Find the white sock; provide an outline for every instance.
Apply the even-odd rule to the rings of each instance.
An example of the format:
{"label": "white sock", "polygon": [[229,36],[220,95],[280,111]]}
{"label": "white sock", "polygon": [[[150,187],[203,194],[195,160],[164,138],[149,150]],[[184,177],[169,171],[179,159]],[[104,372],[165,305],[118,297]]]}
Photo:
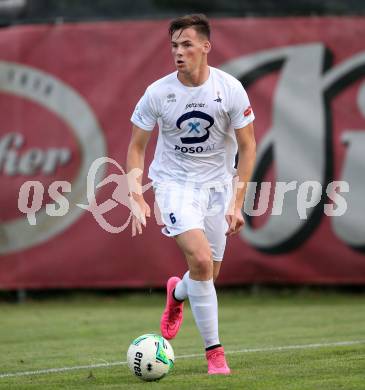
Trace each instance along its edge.
{"label": "white sock", "polygon": [[188,287],[189,271],[187,271],[184,275],[181,281],[177,283],[174,294],[175,298],[182,301],[186,299],[188,296]]}
{"label": "white sock", "polygon": [[218,307],[216,291],[214,286],[213,279],[206,281],[197,281],[189,278],[188,281],[188,293],[190,304],[194,318],[205,344],[205,348],[215,345],[220,344],[218,333]]}

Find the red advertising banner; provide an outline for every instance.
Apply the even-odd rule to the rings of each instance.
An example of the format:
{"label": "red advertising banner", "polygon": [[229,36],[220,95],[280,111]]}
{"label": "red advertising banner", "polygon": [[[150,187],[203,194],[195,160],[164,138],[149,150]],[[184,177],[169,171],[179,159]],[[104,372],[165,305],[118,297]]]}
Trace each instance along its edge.
{"label": "red advertising banner", "polygon": [[[123,287],[163,286],[168,276],[184,274],[186,264],[173,239],[164,236],[153,215],[142,236],[131,237],[130,215],[121,186],[131,128],[130,117],[136,103],[149,84],[174,70],[167,33],[168,21],[141,21],[9,27],[0,30],[0,289],[36,288]],[[365,18],[281,18],[275,19],[212,19],[212,47],[209,64],[232,74],[242,82],[248,92],[256,116],[255,127],[258,144],[257,164],[253,181],[266,183],[255,189],[271,193],[268,205],[253,201],[254,187],[250,188],[249,218],[241,235],[228,240],[224,263],[218,283],[222,285],[249,283],[288,283],[365,284],[365,181],[365,40]],[[157,135],[157,129],[147,151],[146,168],[152,160]],[[86,209],[86,205],[95,203],[106,212],[98,216]],[[153,209],[153,190],[146,188],[145,197]],[[33,194],[39,200],[34,213],[29,212]]]}

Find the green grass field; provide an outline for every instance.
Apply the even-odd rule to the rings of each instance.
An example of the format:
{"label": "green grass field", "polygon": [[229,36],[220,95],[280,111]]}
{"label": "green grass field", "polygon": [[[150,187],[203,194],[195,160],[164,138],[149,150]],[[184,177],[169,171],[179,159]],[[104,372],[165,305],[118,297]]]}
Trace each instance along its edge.
{"label": "green grass field", "polygon": [[[125,362],[127,348],[132,339],[144,333],[158,332],[160,315],[164,304],[164,297],[161,293],[131,294],[109,296],[98,294],[80,294],[42,300],[31,300],[23,304],[0,303],[0,389],[130,389],[139,388],[192,389],[256,389],[281,390],[290,389],[307,390],[365,389],[365,294],[328,293],[312,291],[288,293],[282,290],[252,294],[241,291],[219,292],[220,312],[220,334],[233,374],[227,377],[208,377],[200,336],[195,328],[190,309],[186,307],[185,320],[180,333],[172,343],[177,358],[172,373],[159,382],[142,382],[131,374],[124,363],[96,368],[83,368],[60,372],[35,373],[21,376],[20,373],[48,369]],[[15,376],[5,377],[10,372]],[[188,358],[182,355],[195,355]],[[342,345],[338,342],[350,342]]]}

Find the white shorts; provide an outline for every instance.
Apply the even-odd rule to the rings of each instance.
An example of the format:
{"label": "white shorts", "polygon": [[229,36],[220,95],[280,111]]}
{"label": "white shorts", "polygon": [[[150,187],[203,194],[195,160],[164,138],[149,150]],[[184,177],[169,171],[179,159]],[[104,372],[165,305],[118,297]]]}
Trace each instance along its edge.
{"label": "white shorts", "polygon": [[169,182],[168,184],[158,185],[154,187],[156,202],[158,206],[162,222],[165,226],[161,232],[167,236],[172,237],[192,229],[200,229],[204,231],[211,248],[213,260],[222,261],[226,244],[226,233],[228,226],[225,218],[232,195],[232,184],[224,184],[211,188],[197,188],[173,182]]}

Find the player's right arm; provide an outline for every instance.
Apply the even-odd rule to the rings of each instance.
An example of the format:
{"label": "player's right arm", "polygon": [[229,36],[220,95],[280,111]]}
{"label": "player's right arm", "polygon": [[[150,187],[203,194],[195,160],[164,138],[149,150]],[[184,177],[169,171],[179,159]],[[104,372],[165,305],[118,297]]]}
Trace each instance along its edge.
{"label": "player's right arm", "polygon": [[[144,168],[145,155],[145,151],[151,135],[151,131],[144,130],[133,124],[131,139],[128,147],[127,158],[127,173],[130,173],[133,169],[137,169],[141,172],[140,174],[130,187],[131,196],[133,197],[132,203],[134,203],[134,206],[132,204],[132,236],[135,236],[137,232],[142,235],[142,225],[146,227],[146,217],[150,217],[150,208],[144,199],[142,189],[142,180]],[[136,211],[135,207],[136,204],[138,206]]]}

